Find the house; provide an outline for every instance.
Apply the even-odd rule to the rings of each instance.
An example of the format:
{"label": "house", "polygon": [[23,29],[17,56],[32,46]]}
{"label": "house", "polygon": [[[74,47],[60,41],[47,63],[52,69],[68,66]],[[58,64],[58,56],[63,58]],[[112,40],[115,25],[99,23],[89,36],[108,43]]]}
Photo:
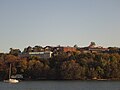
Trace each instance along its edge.
{"label": "house", "polygon": [[80,51],[84,53],[90,53],[90,52],[92,53],[105,52],[110,50],[108,48],[104,48],[100,46],[98,46],[96,47],[94,42],[90,42],[92,43],[87,47],[80,48]]}
{"label": "house", "polygon": [[71,47],[67,46],[68,47],[64,47],[58,46],[60,47],[56,47],[55,46],[54,51],[65,52],[76,52],[77,51],[75,47]]}
{"label": "house", "polygon": [[20,53],[18,56],[21,58],[29,58],[29,54],[27,53]]}
{"label": "house", "polygon": [[50,51],[46,51],[44,52],[29,52],[28,55],[31,56],[37,56],[39,58],[43,59],[47,59],[52,57],[52,52]]}
{"label": "house", "polygon": [[19,57],[22,58],[27,58],[35,56],[41,59],[47,59],[52,57],[52,53],[54,52],[48,51],[45,51],[41,52],[33,52],[23,53],[19,54]]}
{"label": "house", "polygon": [[109,49],[101,47],[95,47],[91,48],[89,48],[87,49],[91,52],[104,52],[109,50]]}
{"label": "house", "polygon": [[66,52],[76,52],[76,48],[74,47],[63,47],[63,51]]}
{"label": "house", "polygon": [[45,48],[44,46],[44,51],[53,51],[53,47],[51,46],[46,46]]}

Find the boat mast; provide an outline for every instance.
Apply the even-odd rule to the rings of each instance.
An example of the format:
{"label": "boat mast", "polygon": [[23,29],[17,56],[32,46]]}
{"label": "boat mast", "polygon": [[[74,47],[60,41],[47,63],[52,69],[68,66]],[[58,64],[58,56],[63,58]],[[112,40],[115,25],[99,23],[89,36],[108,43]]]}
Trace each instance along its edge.
{"label": "boat mast", "polygon": [[9,80],[11,77],[11,64],[10,62],[9,74]]}

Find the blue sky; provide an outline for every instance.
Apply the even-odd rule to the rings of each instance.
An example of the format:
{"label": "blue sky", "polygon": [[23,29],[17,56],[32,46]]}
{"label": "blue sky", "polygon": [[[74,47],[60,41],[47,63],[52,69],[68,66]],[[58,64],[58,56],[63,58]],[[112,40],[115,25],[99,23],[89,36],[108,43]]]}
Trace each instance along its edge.
{"label": "blue sky", "polygon": [[22,51],[25,47],[30,46],[40,45],[44,46],[49,45],[55,46],[59,45],[68,46],[72,46],[76,44],[81,47],[82,46],[86,46],[92,41],[96,42],[97,45],[100,45],[106,47],[112,46],[116,46],[119,47],[120,43],[119,35],[120,31],[120,0],[0,0],[0,50],[7,52],[9,51],[9,48],[20,48]]}

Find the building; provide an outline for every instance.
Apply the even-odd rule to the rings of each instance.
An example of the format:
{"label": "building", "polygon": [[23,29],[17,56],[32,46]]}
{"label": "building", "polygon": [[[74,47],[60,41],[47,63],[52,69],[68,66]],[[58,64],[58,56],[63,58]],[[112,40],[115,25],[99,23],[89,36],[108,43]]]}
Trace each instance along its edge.
{"label": "building", "polygon": [[54,53],[50,51],[47,51],[43,52],[33,52],[23,53],[19,54],[19,57],[22,58],[27,58],[35,56],[41,59],[47,59],[52,57],[52,53]]}
{"label": "building", "polygon": [[76,48],[72,47],[63,47],[63,52],[76,52]]}
{"label": "building", "polygon": [[50,46],[46,46],[45,48],[44,46],[44,51],[53,51],[53,48],[55,47]]}
{"label": "building", "polygon": [[89,48],[87,49],[91,52],[102,52],[109,51],[109,49],[101,47],[95,47],[91,48]]}
{"label": "building", "polygon": [[75,47],[71,47],[67,46],[68,47],[64,47],[58,46],[60,47],[56,47],[55,46],[54,51],[63,52],[76,52],[77,51]]}
{"label": "building", "polygon": [[31,56],[37,56],[39,58],[43,59],[47,59],[52,57],[52,52],[50,51],[46,51],[44,52],[29,52],[28,55]]}
{"label": "building", "polygon": [[80,51],[84,53],[91,53],[89,52],[94,53],[96,53],[109,51],[109,49],[108,48],[104,48],[100,46],[98,46],[96,47],[94,42],[90,42],[92,43],[87,47],[80,48]]}

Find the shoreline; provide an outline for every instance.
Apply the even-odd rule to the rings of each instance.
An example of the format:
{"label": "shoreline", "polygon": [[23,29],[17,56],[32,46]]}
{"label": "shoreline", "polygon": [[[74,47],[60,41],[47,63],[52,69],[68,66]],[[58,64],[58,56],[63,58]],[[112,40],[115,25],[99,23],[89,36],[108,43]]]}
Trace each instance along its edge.
{"label": "shoreline", "polygon": [[[120,81],[120,80],[116,79],[95,79],[97,80],[93,79],[81,80],[79,79],[75,80],[63,79],[37,79],[39,80],[35,79],[37,80],[33,79],[28,80],[22,79],[17,79],[21,82],[25,82],[23,81],[27,82],[34,81],[57,81],[55,82],[59,81],[57,82],[61,81],[59,82],[66,81],[64,82],[72,81],[70,82],[75,81],[84,81],[82,82],[86,81],[90,82],[89,81],[91,82],[92,81],[101,81],[99,82],[105,81],[109,81],[107,82],[112,81]],[[0,82],[3,81],[5,80],[0,80]]]}
{"label": "shoreline", "polygon": [[84,80],[76,79],[29,79],[31,80],[22,79],[24,80],[20,79],[20,81],[120,81],[120,79],[95,79],[97,80],[93,79],[88,79]]}

